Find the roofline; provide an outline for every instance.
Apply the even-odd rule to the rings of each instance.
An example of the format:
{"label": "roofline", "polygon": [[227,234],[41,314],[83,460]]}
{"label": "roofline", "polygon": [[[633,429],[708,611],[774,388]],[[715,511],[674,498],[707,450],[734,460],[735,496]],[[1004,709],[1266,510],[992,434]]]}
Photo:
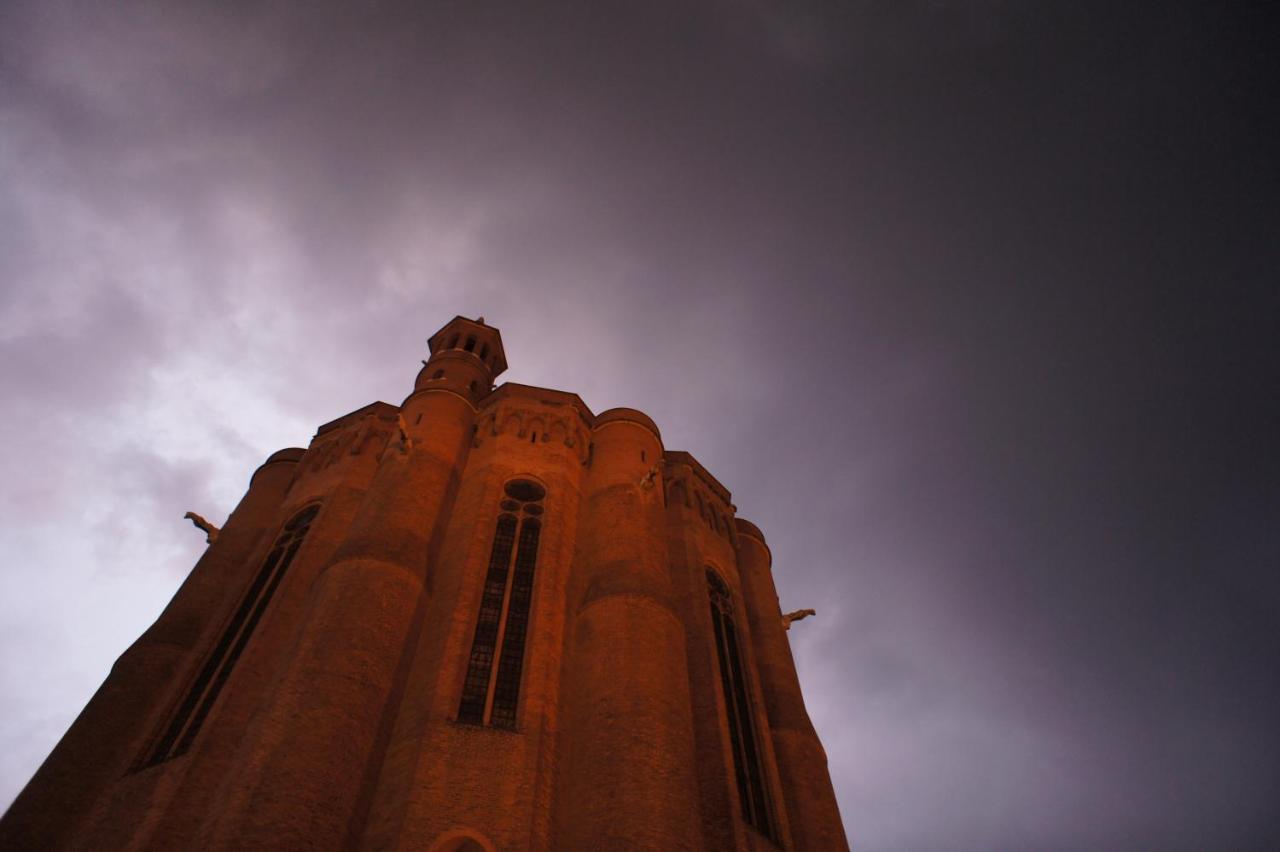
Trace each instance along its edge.
{"label": "roofline", "polygon": [[731,492],[722,484],[688,451],[668,450],[664,452],[664,460],[673,464],[683,464],[689,466],[695,475],[700,479],[727,505],[732,509]]}
{"label": "roofline", "polygon": [[399,413],[400,407],[381,401],[371,403],[328,422],[318,427],[314,438],[345,425],[347,421],[373,415],[385,415],[389,418]]}

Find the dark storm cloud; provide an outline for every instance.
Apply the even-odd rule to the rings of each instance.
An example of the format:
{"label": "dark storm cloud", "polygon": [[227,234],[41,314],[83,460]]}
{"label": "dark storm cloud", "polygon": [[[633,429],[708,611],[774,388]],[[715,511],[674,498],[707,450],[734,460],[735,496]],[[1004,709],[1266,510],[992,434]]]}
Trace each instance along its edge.
{"label": "dark storm cloud", "polygon": [[125,645],[152,619],[202,545],[181,512],[227,513],[256,465],[276,447],[304,443],[316,425],[373,400],[403,398],[428,334],[454,314],[483,315],[504,332],[513,380],[578,391],[595,410],[631,404],[655,416],[669,446],[695,452],[769,536],[784,606],[819,609],[790,634],[854,846],[867,849],[1263,848],[1275,840],[1279,766],[1275,394],[1277,170],[1265,28],[1249,10],[1010,4],[709,4],[489,9],[476,6],[93,3],[10,3],[0,14],[0,377],[4,400],[3,659],[5,794],[14,794]]}

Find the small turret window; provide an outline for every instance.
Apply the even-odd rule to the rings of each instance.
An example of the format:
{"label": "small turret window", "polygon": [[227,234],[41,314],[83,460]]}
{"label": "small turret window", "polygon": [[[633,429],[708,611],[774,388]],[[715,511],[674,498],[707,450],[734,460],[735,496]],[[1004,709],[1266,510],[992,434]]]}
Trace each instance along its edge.
{"label": "small turret window", "polygon": [[294,515],[284,526],[262,566],[184,698],[145,760],[143,766],[155,765],[187,752],[209,714],[298,550],[301,546],[312,522],[319,511],[319,505],[313,504]]}
{"label": "small turret window", "polygon": [[435,371],[432,377],[433,380],[437,380],[443,377],[445,373],[443,369]]}
{"label": "small turret window", "polygon": [[460,334],[454,334],[450,339],[447,347],[445,348],[452,349],[457,348],[460,337]]}
{"label": "small turret window", "polygon": [[476,342],[476,338],[473,336],[468,336],[465,346],[465,351],[469,352],[473,352],[475,350]]}
{"label": "small turret window", "polygon": [[489,345],[490,344],[486,343],[482,346],[479,354],[481,359],[487,361],[489,350]]}
{"label": "small turret window", "polygon": [[[506,485],[496,529],[458,714],[457,721],[514,729],[521,681],[537,553],[542,523],[540,517],[545,488],[529,480],[514,480]],[[519,517],[514,513],[518,508],[524,511]]]}

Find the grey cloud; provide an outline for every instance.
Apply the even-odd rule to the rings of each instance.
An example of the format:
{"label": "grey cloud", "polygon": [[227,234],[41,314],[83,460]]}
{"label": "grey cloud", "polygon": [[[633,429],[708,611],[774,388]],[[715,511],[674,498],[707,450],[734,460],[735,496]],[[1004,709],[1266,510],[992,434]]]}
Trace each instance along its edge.
{"label": "grey cloud", "polygon": [[783,5],[769,3],[518,9],[377,4],[115,4],[9,3],[0,15],[0,395],[4,510],[0,677],[6,717],[0,797],[13,795],[125,645],[154,617],[200,549],[182,511],[226,516],[269,451],[306,442],[315,426],[375,399],[402,400],[432,330],[454,314],[484,315],[505,334],[512,380],[578,391],[595,410],[632,404],[656,418],[669,447],[692,450],[734,493],[736,505],[770,537],[783,605],[819,608],[791,636],[854,846],[869,849],[1263,848],[1276,837],[1277,750],[1275,460],[1264,423],[1274,423],[1274,302],[1258,284],[1274,266],[1275,170],[1249,14],[981,4]]}

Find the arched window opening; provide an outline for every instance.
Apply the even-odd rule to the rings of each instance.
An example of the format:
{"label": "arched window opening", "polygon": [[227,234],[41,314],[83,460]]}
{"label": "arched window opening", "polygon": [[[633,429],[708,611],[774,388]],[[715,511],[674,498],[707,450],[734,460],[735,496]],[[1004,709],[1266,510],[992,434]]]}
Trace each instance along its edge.
{"label": "arched window opening", "polygon": [[734,774],[743,816],[747,822],[769,838],[775,839],[770,803],[761,768],[761,759],[747,686],[747,677],[744,671],[735,629],[733,597],[726,584],[714,571],[707,569],[706,575],[713,628],[721,679],[721,684],[733,753]]}
{"label": "arched window opening", "polygon": [[467,837],[450,839],[446,844],[439,847],[432,852],[487,852],[486,848],[474,839]]}
{"label": "arched window opening", "polygon": [[505,487],[496,529],[469,661],[457,717],[457,721],[514,729],[523,665],[538,546],[542,523],[544,488],[531,480],[514,480]]}
{"label": "arched window opening", "polygon": [[475,348],[477,342],[475,336],[468,336],[466,342],[464,349],[468,352],[473,352]]}
{"label": "arched window opening", "polygon": [[312,522],[319,511],[319,504],[313,504],[297,513],[285,524],[263,564],[179,706],[143,763],[144,767],[158,764],[187,752],[208,716],[297,552],[301,546]]}
{"label": "arched window opening", "polygon": [[530,443],[536,443],[537,437],[537,432],[533,431],[530,435]]}
{"label": "arched window opening", "polygon": [[453,830],[438,838],[427,852],[494,852],[494,846],[480,835],[465,831]]}
{"label": "arched window opening", "polygon": [[489,345],[490,344],[486,343],[482,345],[479,355],[482,361],[487,361],[489,350]]}
{"label": "arched window opening", "polygon": [[441,369],[434,372],[431,380],[437,380],[441,378],[445,375],[445,371]]}
{"label": "arched window opening", "polygon": [[452,335],[446,348],[451,349],[457,348],[460,337],[460,334],[456,333]]}

